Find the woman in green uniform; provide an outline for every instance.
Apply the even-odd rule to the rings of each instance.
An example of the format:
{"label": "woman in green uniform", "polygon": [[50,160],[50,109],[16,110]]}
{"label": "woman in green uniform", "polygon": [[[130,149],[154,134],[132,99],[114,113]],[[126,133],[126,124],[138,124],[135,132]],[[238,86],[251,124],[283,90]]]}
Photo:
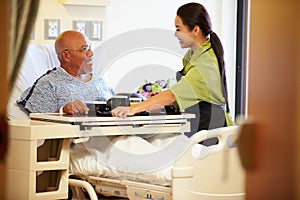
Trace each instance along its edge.
{"label": "woman in green uniform", "polygon": [[189,48],[183,59],[183,69],[177,73],[177,82],[171,88],[160,93],[137,105],[128,107],[117,107],[111,111],[112,116],[123,117],[144,111],[147,111],[168,105],[174,104],[178,105],[181,111],[196,113],[197,117],[196,121],[197,125],[195,129],[191,131],[191,134],[204,129],[210,129],[232,125],[233,123],[229,116],[228,98],[223,50],[222,45],[216,33],[212,31],[210,18],[204,6],[197,3],[189,3],[182,6],[178,9],[175,21],[176,30],[175,35],[178,39],[182,48]]}

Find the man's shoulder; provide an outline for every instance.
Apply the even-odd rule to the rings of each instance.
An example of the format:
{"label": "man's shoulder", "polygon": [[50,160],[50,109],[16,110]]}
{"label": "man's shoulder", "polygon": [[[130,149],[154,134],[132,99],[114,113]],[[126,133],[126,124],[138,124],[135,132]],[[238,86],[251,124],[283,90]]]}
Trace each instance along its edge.
{"label": "man's shoulder", "polygon": [[56,67],[52,69],[47,71],[46,73],[41,76],[36,80],[39,82],[43,82],[51,80],[51,81],[58,80],[63,80],[65,79],[65,75],[61,69],[59,68],[61,67]]}

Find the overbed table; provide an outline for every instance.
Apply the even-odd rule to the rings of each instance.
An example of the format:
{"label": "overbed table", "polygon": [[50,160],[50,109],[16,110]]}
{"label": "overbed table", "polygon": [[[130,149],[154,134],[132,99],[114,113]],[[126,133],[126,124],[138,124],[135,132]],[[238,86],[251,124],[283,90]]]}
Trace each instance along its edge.
{"label": "overbed table", "polygon": [[70,139],[79,138],[79,140],[92,136],[134,135],[147,134],[181,133],[190,131],[190,119],[195,117],[193,114],[184,113],[179,115],[163,115],[135,116],[124,118],[107,117],[76,116],[54,113],[45,114],[35,113],[30,115],[31,120],[17,120],[9,122],[9,131],[10,141],[7,165],[7,199],[67,199],[68,195],[68,176]]}

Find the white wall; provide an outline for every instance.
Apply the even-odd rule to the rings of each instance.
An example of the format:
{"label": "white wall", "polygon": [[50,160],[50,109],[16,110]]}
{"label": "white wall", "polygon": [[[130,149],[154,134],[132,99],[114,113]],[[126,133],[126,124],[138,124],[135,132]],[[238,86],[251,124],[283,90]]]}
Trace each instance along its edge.
{"label": "white wall", "polygon": [[[110,0],[108,7],[100,6],[62,5],[63,1],[53,0],[41,0],[38,15],[35,24],[35,39],[30,43],[54,43],[54,40],[44,40],[44,19],[61,19],[61,31],[72,29],[72,20],[88,20],[103,21],[103,34],[104,42],[100,41],[91,41],[97,45],[101,44],[100,48],[96,49],[94,57],[95,63],[94,67],[95,71],[102,74],[117,92],[135,92],[138,86],[144,82],[144,80],[153,81],[160,79],[172,79],[171,84],[175,83],[175,72],[182,68],[181,60],[186,50],[180,48],[178,41],[174,36],[174,21],[178,7],[191,1],[185,0]],[[207,9],[211,17],[214,31],[218,34],[222,41],[225,51],[225,59],[227,70],[229,97],[232,113],[234,113],[235,85],[235,70],[236,4],[237,0],[199,0],[195,2],[202,3]],[[96,2],[109,2],[109,1],[100,0]],[[87,4],[90,1],[83,1]]]}
{"label": "white wall", "polygon": [[[40,0],[39,8],[33,32],[34,37],[30,41],[30,43],[35,44],[40,44],[47,43],[54,44],[55,39],[44,39],[45,31],[46,31],[44,26],[45,24],[44,19],[60,19],[60,24],[59,28],[60,32],[67,30],[73,29],[73,20],[98,21],[103,21],[103,33],[102,37],[105,38],[105,33],[106,9],[105,5],[109,5],[109,0],[97,0],[97,2],[91,5],[92,0],[86,1],[73,0],[72,2],[76,2],[73,5],[67,4],[65,3],[71,1],[62,0]],[[95,40],[92,42],[99,45],[102,41]],[[78,3],[80,5],[75,5],[77,1]]]}
{"label": "white wall", "polygon": [[[143,83],[144,80],[153,81],[157,79],[166,79],[175,77],[175,72],[181,69],[181,59],[187,49],[181,49],[177,39],[174,36],[174,21],[178,7],[191,1],[183,0],[111,0],[110,4],[107,8],[107,18],[106,36],[107,40],[103,43],[102,58],[97,57],[95,62],[99,65],[99,60],[101,60],[103,68],[102,69],[103,75],[116,90],[118,92],[134,92],[138,85]],[[222,41],[225,51],[225,60],[227,68],[228,86],[232,113],[234,113],[235,69],[235,61],[236,13],[236,4],[237,0],[203,0],[198,2],[205,6],[210,14],[213,26],[213,30],[218,34]],[[95,55],[98,55],[96,51]]]}

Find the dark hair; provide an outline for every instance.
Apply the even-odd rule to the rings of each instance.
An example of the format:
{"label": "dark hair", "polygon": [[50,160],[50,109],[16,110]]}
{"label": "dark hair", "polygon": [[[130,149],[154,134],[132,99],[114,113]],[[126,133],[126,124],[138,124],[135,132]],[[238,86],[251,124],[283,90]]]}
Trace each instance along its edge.
{"label": "dark hair", "polygon": [[227,84],[225,68],[224,56],[224,52],[222,44],[217,34],[212,31],[212,26],[210,17],[207,11],[204,6],[198,3],[188,3],[183,5],[177,10],[177,14],[181,19],[184,25],[188,26],[191,31],[196,25],[199,26],[202,31],[204,37],[206,37],[210,36],[210,39],[212,47],[216,55],[218,61],[219,69],[223,84],[222,89],[222,90],[226,103],[227,112],[229,112],[228,97]]}

